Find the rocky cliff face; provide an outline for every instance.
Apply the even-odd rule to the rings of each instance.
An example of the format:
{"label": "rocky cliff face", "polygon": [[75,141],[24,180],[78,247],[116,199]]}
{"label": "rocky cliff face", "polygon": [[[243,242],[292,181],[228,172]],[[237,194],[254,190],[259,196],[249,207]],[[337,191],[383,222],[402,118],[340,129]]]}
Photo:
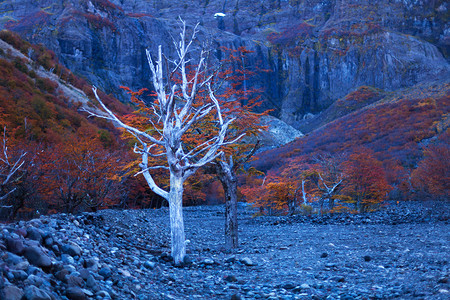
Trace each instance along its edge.
{"label": "rocky cliff face", "polygon": [[[381,1],[365,0],[292,1],[270,0],[224,0],[152,1],[136,0],[8,1],[0,3],[0,26],[19,32],[33,42],[40,42],[55,51],[66,66],[90,80],[95,84],[123,99],[128,97],[121,93],[117,86],[124,85],[137,89],[150,86],[149,71],[145,56],[145,48],[155,49],[161,43],[165,49],[170,49],[171,39],[169,34],[177,31],[177,17],[182,16],[190,24],[201,22],[200,40],[210,39],[214,47],[224,46],[234,48],[245,46],[254,52],[248,64],[270,70],[247,84],[264,88],[267,106],[274,108],[277,115],[290,124],[298,127],[306,116],[318,113],[363,84],[389,91],[414,85],[425,80],[448,76],[450,68],[448,63],[450,42],[449,7],[446,1],[385,0]],[[214,17],[217,12],[224,15]]]}

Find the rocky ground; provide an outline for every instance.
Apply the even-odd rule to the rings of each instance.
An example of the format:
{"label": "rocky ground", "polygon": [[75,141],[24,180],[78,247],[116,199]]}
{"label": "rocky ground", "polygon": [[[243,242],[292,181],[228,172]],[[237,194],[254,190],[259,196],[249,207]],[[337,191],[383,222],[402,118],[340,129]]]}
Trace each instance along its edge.
{"label": "rocky ground", "polygon": [[224,206],[185,208],[185,217],[188,254],[192,264],[182,268],[173,267],[169,254],[168,210],[106,210],[93,214],[44,216],[27,222],[0,225],[0,270],[2,277],[0,281],[0,299],[229,299],[449,299],[450,207],[447,203],[430,206],[409,203],[397,205],[392,203],[384,212],[361,215],[341,215],[329,217],[253,217],[254,211],[241,207],[239,213],[241,247],[231,253],[222,248],[223,238]]}

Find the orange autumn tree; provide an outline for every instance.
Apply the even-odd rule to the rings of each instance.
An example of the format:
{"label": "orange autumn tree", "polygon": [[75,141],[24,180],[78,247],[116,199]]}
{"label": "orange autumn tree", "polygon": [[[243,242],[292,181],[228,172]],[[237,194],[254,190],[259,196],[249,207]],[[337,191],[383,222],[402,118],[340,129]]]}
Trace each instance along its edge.
{"label": "orange autumn tree", "polygon": [[45,157],[46,162],[41,166],[44,171],[44,185],[43,192],[52,211],[63,211],[72,213],[76,211],[80,208],[86,208],[95,211],[101,208],[110,207],[117,203],[117,193],[123,162],[123,155],[104,148],[98,136],[94,132],[90,132],[87,128],[80,127],[76,136],[71,136],[68,140],[61,144],[46,149],[41,156]]}
{"label": "orange autumn tree", "polygon": [[[238,239],[237,205],[238,197],[238,181],[237,174],[244,171],[244,165],[251,160],[259,145],[258,135],[267,127],[260,123],[261,116],[267,115],[268,111],[261,113],[257,113],[253,111],[261,104],[261,99],[259,91],[255,89],[249,89],[245,83],[255,75],[255,71],[251,70],[246,67],[249,53],[253,53],[244,47],[240,47],[236,49],[221,48],[221,52],[227,57],[221,61],[221,68],[215,78],[218,88],[217,93],[222,113],[229,118],[235,118],[235,121],[230,125],[228,133],[230,139],[236,142],[226,144],[221,155],[214,162],[215,172],[223,187],[225,199],[225,247],[228,249],[237,248],[239,244]],[[202,126],[205,132],[211,131],[211,124],[203,123],[207,126]],[[239,138],[243,136],[243,140]]]}
{"label": "orange autumn tree", "polygon": [[359,212],[366,212],[378,208],[383,201],[386,200],[388,194],[392,187],[388,184],[384,170],[380,161],[376,159],[372,151],[369,149],[361,147],[355,150],[344,164],[344,169],[346,181],[342,191],[343,194],[349,197],[348,202],[354,205],[355,210]]}
{"label": "orange autumn tree", "polygon": [[[100,113],[92,109],[85,108],[91,115],[109,120],[126,130],[136,138],[137,142],[133,150],[141,156],[140,170],[152,191],[168,201],[169,207],[171,238],[171,252],[175,265],[183,265],[185,261],[186,249],[184,225],[182,209],[183,203],[184,184],[187,179],[196,173],[196,171],[221,155],[221,149],[225,144],[235,142],[226,140],[228,126],[235,120],[222,117],[219,101],[215,98],[212,78],[214,77],[208,64],[208,51],[201,48],[195,64],[191,58],[192,48],[199,30],[197,24],[193,29],[189,39],[186,23],[180,19],[181,25],[180,38],[173,43],[175,47],[175,58],[169,59],[161,53],[163,47],[159,46],[156,56],[152,56],[151,51],[146,50],[148,64],[151,71],[153,87],[155,91],[155,100],[151,103],[147,103],[147,120],[152,126],[151,132],[145,131],[127,124],[119,118],[103,103],[94,87],[94,94],[104,113]],[[199,140],[196,146],[186,142],[190,131],[196,130],[198,124],[210,114],[214,115],[215,132],[211,138],[206,140]],[[154,169],[164,169],[169,171],[170,185],[167,189],[155,183],[154,174]],[[164,164],[152,165],[149,158],[164,156]],[[189,69],[190,65],[196,65],[190,74]]]}
{"label": "orange autumn tree", "polygon": [[[156,93],[148,93],[148,89],[144,88],[138,91],[132,91],[129,87],[121,86],[130,96],[130,101],[136,105],[137,109],[131,114],[124,115],[122,118],[125,123],[157,138],[162,130],[161,124],[158,123],[158,115],[154,114],[154,106],[149,107],[146,101],[142,100],[145,96],[156,97]],[[201,204],[206,200],[206,195],[203,190],[205,184],[212,181],[212,175],[204,172],[200,169],[194,175],[187,178],[183,185],[184,190],[183,205],[196,205]],[[195,128],[189,129],[183,137],[183,141],[186,145],[187,149],[191,150],[196,146],[207,140],[212,138],[213,134],[208,135],[204,134],[207,130],[205,128],[212,127],[215,122],[211,119],[209,123],[199,122]],[[170,174],[166,168],[154,168],[153,172],[155,182],[161,187],[166,188],[170,188]],[[136,177],[142,174],[139,160],[135,159],[130,161],[126,168],[128,170],[127,175]],[[148,157],[148,165],[164,165],[163,149],[154,150],[154,155]],[[122,130],[122,137],[130,143],[136,144],[137,140],[134,135],[125,130]],[[168,203],[165,199],[156,193],[154,197],[160,197],[160,200],[153,199],[152,202],[162,205]],[[177,83],[180,83],[178,79],[174,78]],[[199,131],[203,133],[200,136]]]}
{"label": "orange autumn tree", "polygon": [[287,213],[291,215],[298,212],[300,208],[307,209],[307,205],[312,201],[316,194],[315,184],[313,178],[315,174],[311,164],[303,157],[292,159],[278,172],[271,171],[265,176],[261,176],[251,181],[241,190],[248,202],[252,203],[257,207],[259,207],[261,212],[271,214],[276,213]]}
{"label": "orange autumn tree", "polygon": [[424,152],[424,159],[419,163],[417,167],[412,173],[411,178],[413,191],[415,191],[421,197],[430,197],[448,200],[448,196],[450,192],[450,131],[448,128],[445,133],[442,134],[436,143],[427,146]]}
{"label": "orange autumn tree", "polygon": [[247,181],[245,187],[241,188],[241,192],[245,197],[247,202],[252,204],[255,207],[259,208],[260,214],[265,214],[272,215],[275,213],[281,213],[287,209],[287,202],[291,197],[292,191],[281,177],[270,171],[267,175],[261,174],[258,176],[250,177]]}
{"label": "orange autumn tree", "polygon": [[[204,143],[215,138],[220,130],[219,124],[214,116],[218,115],[225,119],[235,120],[228,126],[227,141],[234,141],[224,143],[221,154],[213,162],[215,174],[221,183],[224,191],[225,199],[225,248],[238,248],[237,201],[238,190],[237,183],[237,173],[243,171],[244,166],[252,157],[258,146],[258,134],[266,128],[260,122],[261,117],[269,112],[257,113],[253,111],[261,104],[259,90],[250,89],[245,86],[245,81],[251,79],[255,72],[245,67],[249,51],[243,47],[236,49],[221,48],[222,54],[227,57],[220,61],[220,67],[215,72],[211,79],[212,93],[205,94],[202,88],[196,96],[203,101],[208,101],[208,96],[219,105],[212,110],[214,112],[206,116],[192,127],[188,129],[182,139],[187,151],[193,151],[204,146]],[[124,117],[127,123],[140,130],[144,130],[155,136],[164,129],[157,122],[158,116],[153,114],[154,110],[138,98],[144,95],[145,89],[134,93],[129,88],[123,87],[131,95],[131,99],[139,108],[135,113]],[[185,195],[183,202],[189,199],[191,204],[200,201],[206,197],[202,190],[205,182],[211,181],[211,176],[200,169],[197,173],[186,180],[184,185]],[[155,170],[160,176],[155,176],[155,181],[165,187],[169,186],[168,172],[163,169]],[[195,78],[197,65],[186,66],[186,78]],[[149,157],[153,165],[162,165],[161,156]],[[182,79],[175,74],[172,79],[176,84],[182,84]],[[134,138],[131,134],[127,134],[128,138]],[[204,80],[200,74],[199,81]],[[157,96],[153,92],[152,96]]]}

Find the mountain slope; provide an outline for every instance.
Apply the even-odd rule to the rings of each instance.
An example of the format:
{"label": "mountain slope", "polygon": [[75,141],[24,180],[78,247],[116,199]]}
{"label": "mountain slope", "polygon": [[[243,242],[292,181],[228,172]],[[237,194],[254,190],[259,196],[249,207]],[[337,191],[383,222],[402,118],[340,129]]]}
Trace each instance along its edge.
{"label": "mountain slope", "polygon": [[[448,17],[448,4],[444,1],[358,1],[326,0],[300,1],[246,0],[218,1],[170,1],[116,0],[38,1],[7,1],[0,3],[1,26],[14,30],[36,43],[43,43],[55,52],[65,66],[123,100],[128,98],[117,87],[124,85],[135,89],[151,86],[145,52],[148,47],[155,53],[157,45],[162,44],[169,57],[172,53],[170,33],[176,34],[178,16],[185,18],[190,25],[201,22],[200,42],[210,39],[216,56],[220,57],[219,47],[224,46],[231,48],[245,46],[254,52],[251,58],[245,63],[248,68],[268,70],[246,84],[250,86],[264,89],[266,108],[275,108],[274,114],[296,128],[302,127],[304,115],[320,113],[337,100],[360,87],[365,85],[390,91],[412,86],[423,81],[448,76],[450,68],[448,63],[449,33],[446,29]],[[219,11],[224,17],[216,17]]]}
{"label": "mountain slope", "polygon": [[387,168],[399,165],[408,169],[414,169],[421,158],[423,148],[429,143],[442,136],[448,138],[448,132],[450,124],[450,83],[446,81],[440,81],[432,84],[420,85],[387,96],[372,104],[343,116],[310,132],[306,136],[277,149],[271,150],[260,154],[260,159],[255,162],[255,166],[263,170],[277,169],[287,163],[289,158],[312,154],[322,151],[332,153],[341,153],[350,152],[354,149],[362,146],[373,150],[378,159],[382,161]]}

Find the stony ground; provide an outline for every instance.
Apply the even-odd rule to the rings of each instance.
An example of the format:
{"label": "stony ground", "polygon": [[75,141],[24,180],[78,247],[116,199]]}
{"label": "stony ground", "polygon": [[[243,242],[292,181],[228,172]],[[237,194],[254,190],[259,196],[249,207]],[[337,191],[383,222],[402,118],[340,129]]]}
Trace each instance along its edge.
{"label": "stony ground", "polygon": [[382,212],[363,215],[341,215],[328,217],[253,217],[254,211],[241,207],[239,213],[240,249],[228,253],[223,247],[224,206],[185,208],[185,220],[188,254],[192,264],[183,268],[174,267],[170,261],[168,209],[125,211],[107,210],[95,214],[69,215],[56,215],[26,222],[2,225],[0,244],[0,269],[3,274],[1,285],[3,299],[229,299],[449,299],[450,209],[448,204],[431,207],[408,203],[399,205],[392,204]]}

